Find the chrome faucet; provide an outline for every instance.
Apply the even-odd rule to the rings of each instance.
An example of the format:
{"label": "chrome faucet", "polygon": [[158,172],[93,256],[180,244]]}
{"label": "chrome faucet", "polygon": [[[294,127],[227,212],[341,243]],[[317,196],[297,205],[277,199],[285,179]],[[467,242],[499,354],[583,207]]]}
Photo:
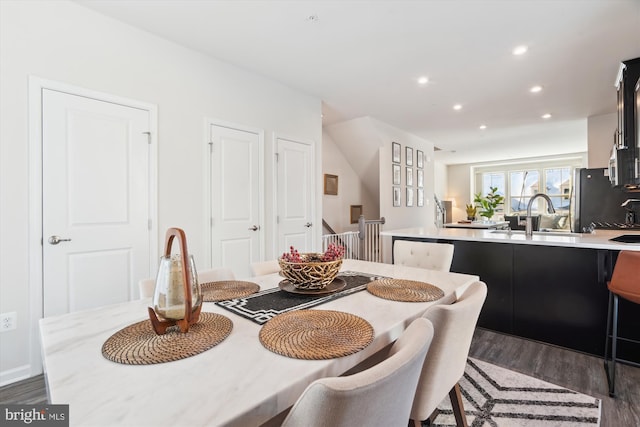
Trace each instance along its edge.
{"label": "chrome faucet", "polygon": [[525,232],[525,236],[530,237],[533,233],[533,229],[531,211],[533,202],[536,198],[540,197],[544,198],[547,202],[548,212],[549,214],[556,213],[551,200],[546,194],[542,193],[537,193],[531,198],[527,206]]}

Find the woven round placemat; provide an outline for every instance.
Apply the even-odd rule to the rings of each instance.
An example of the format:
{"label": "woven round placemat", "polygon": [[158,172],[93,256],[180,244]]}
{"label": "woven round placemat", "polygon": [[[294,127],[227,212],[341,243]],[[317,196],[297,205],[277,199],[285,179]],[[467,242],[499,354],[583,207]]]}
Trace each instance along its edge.
{"label": "woven round placemat", "polygon": [[366,347],[372,342],[374,335],[373,327],[364,319],[349,313],[327,310],[298,310],[281,314],[268,321],[262,328],[259,334],[259,339],[263,346],[272,352],[292,358],[313,360],[328,359],[340,357],[355,353]]}
{"label": "woven round placemat", "polygon": [[165,335],[157,335],[153,330],[150,320],[145,320],[126,327],[117,332],[105,341],[102,348],[102,353],[105,358],[114,362],[132,365],[145,365],[161,363],[178,360],[193,356],[203,352],[222,342],[231,332],[234,323],[228,318],[219,314],[201,312],[198,323],[191,325],[187,333],[182,333],[176,328],[171,327]]}
{"label": "woven round placemat", "polygon": [[241,281],[221,281],[209,282],[201,284],[202,296],[204,302],[214,302],[231,299],[244,297],[260,291],[260,286],[253,282]]}
{"label": "woven round placemat", "polygon": [[384,278],[373,281],[367,285],[367,290],[372,294],[379,297],[390,300],[406,302],[425,302],[438,300],[444,296],[444,292],[439,288],[426,282],[423,282],[401,279]]}

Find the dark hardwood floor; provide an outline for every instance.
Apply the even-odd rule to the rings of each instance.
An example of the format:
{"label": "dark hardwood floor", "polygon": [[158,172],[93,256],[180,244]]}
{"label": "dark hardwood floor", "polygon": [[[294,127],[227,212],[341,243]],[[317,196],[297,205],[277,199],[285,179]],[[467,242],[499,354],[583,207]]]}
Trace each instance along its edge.
{"label": "dark hardwood floor", "polygon": [[640,426],[640,368],[618,363],[616,369],[616,398],[609,398],[608,387],[603,365],[603,359],[554,346],[515,337],[478,328],[475,333],[469,356],[521,373],[598,398],[602,400],[601,427],[633,427]]}
{"label": "dark hardwood floor", "polygon": [[[617,380],[616,387],[618,396],[614,399],[609,397],[606,379],[601,358],[588,355],[553,346],[490,331],[478,328],[475,333],[469,356],[503,367],[561,386],[602,399],[602,408],[601,427],[631,427],[640,426],[640,368],[617,364]],[[46,391],[43,375],[28,379],[0,388],[0,404],[18,403],[34,404],[46,402]]]}

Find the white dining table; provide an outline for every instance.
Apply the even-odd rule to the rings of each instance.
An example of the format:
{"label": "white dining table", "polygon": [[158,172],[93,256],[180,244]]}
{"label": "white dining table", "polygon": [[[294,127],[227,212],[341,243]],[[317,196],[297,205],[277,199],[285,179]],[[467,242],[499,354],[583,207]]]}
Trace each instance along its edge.
{"label": "white dining table", "polygon": [[[302,360],[276,354],[263,347],[258,337],[261,326],[212,303],[204,303],[202,311],[220,313],[233,321],[233,329],[226,339],[207,351],[181,360],[151,365],[129,365],[110,362],[101,353],[103,343],[119,330],[148,317],[147,308],[151,303],[149,298],[41,319],[40,326],[44,366],[50,404],[70,404],[70,425],[75,426],[245,426],[259,426],[291,406],[310,383],[319,378],[339,375],[363,361],[397,339],[408,325],[431,305],[453,303],[455,292],[478,280],[476,276],[352,260],[344,260],[341,270],[428,282],[442,289],[446,295],[436,302],[397,302],[376,297],[365,290],[333,300],[312,309],[344,311],[365,318],[373,327],[375,335],[370,345],[355,354],[327,360]],[[282,278],[277,273],[248,279],[260,285],[261,290],[277,287]]]}

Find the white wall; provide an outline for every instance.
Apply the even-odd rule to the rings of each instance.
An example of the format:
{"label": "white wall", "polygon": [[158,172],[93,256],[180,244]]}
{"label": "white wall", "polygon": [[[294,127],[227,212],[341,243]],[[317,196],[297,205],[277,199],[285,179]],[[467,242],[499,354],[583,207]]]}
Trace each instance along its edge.
{"label": "white wall", "polygon": [[366,219],[379,219],[379,205],[377,199],[371,195],[358,175],[353,169],[343,153],[329,134],[324,131],[322,146],[323,174],[338,175],[338,195],[323,195],[323,219],[338,233],[358,230],[357,224],[350,224],[350,205],[362,205],[364,214]]}
{"label": "white wall", "polygon": [[[17,330],[2,333],[0,351],[0,383],[15,380],[39,369],[30,365],[29,333],[30,329],[30,295],[28,284],[30,274],[28,220],[30,210],[28,180],[29,172],[27,102],[28,76],[35,76],[158,105],[159,131],[159,242],[168,226],[184,227],[197,264],[204,249],[203,162],[204,118],[209,117],[265,130],[265,177],[272,177],[272,137],[274,133],[316,143],[317,170],[321,171],[321,104],[319,99],[298,92],[273,81],[216,60],[123,24],[68,1],[25,1],[1,0],[0,9],[0,145],[0,313],[16,311],[18,315]],[[270,178],[265,180],[266,220],[266,235],[270,237],[272,229],[272,184]],[[320,222],[322,201],[319,190],[316,199],[316,222]],[[274,257],[267,246],[267,257]],[[186,165],[176,171],[175,164]],[[321,189],[320,178],[315,189]]]}
{"label": "white wall", "polygon": [[607,168],[614,140],[614,133],[617,127],[617,113],[612,113],[601,115],[588,117],[587,123],[588,133],[588,168]]}
{"label": "white wall", "polygon": [[[380,152],[380,216],[385,218],[386,222],[384,226],[385,230],[399,229],[409,227],[424,227],[433,226],[435,215],[434,198],[435,180],[434,162],[433,158],[434,146],[431,142],[377,120],[373,120],[382,141]],[[405,170],[406,166],[405,151],[406,146],[413,148],[414,156],[414,184],[413,188],[415,193],[417,187],[415,158],[417,149],[425,152],[424,173],[424,207],[417,207],[417,199],[414,195],[414,207],[406,207],[406,185]],[[393,186],[392,171],[392,142],[397,142],[401,144],[401,173],[402,177],[401,184],[402,202],[400,207],[394,207],[392,191]],[[383,261],[391,262],[391,240],[386,237],[383,241]]]}
{"label": "white wall", "polygon": [[447,168],[447,194],[446,199],[452,201],[452,222],[456,222],[467,218],[465,208],[466,204],[471,203],[473,198],[471,197],[472,191],[472,167],[468,164],[462,164],[460,165],[449,165]]}
{"label": "white wall", "polygon": [[329,125],[324,128],[326,134],[330,136],[336,144],[353,169],[358,175],[363,185],[376,200],[380,191],[378,178],[379,176],[379,149],[382,143],[374,121],[371,117],[365,116]]}

